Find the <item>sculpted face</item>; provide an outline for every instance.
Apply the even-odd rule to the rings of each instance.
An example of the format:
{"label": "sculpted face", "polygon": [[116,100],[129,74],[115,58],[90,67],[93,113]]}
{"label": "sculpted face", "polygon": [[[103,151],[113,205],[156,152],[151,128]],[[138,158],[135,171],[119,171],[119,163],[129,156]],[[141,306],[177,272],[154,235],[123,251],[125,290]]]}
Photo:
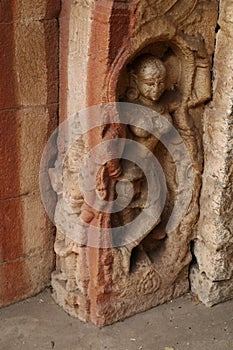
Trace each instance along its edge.
{"label": "sculpted face", "polygon": [[137,64],[135,73],[136,77],[136,82],[140,95],[145,99],[151,101],[158,101],[165,89],[165,85],[166,71],[164,66],[162,62],[153,56],[149,56]]}
{"label": "sculpted face", "polygon": [[157,73],[153,73],[149,75],[140,75],[138,78],[138,89],[142,96],[148,99],[153,101],[157,101],[161,96],[164,91],[165,87],[165,83],[163,79],[161,77],[157,77]]}

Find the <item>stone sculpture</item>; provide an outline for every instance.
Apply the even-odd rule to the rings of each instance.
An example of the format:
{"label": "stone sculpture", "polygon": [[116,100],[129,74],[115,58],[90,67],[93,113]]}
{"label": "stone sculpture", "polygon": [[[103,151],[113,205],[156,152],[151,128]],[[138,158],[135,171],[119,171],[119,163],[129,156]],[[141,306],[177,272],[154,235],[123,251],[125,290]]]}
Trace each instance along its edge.
{"label": "stone sculpture", "polygon": [[[121,101],[126,101],[132,103],[141,105],[149,108],[157,112],[154,114],[148,113],[147,109],[137,111],[137,106],[129,106],[129,113],[133,113],[135,108],[135,113],[138,114],[140,119],[140,113],[146,113],[146,118],[149,118],[148,122],[154,125],[153,129],[157,132],[158,137],[170,132],[172,119],[167,110],[166,106],[159,101],[165,90],[166,82],[166,68],[161,60],[150,54],[145,54],[136,58],[130,66],[128,70],[129,84]],[[130,222],[142,211],[146,204],[147,191],[148,191],[146,178],[141,169],[134,163],[127,160],[122,160],[122,176],[127,182],[123,182],[117,187],[120,194],[127,194],[131,191],[127,186],[129,182],[133,183],[133,194],[131,203],[117,215],[113,215],[113,224],[123,225]],[[146,159],[148,150],[153,154],[159,141],[159,139],[144,129],[133,125],[126,126],[126,137],[134,141],[143,146],[138,157]],[[125,252],[126,259],[130,259],[132,248],[139,245],[144,236],[143,236],[127,245],[127,252]],[[152,226],[153,239],[160,240],[166,237],[165,229],[154,230]],[[161,211],[160,189],[158,188],[157,202],[153,209],[153,214],[156,218],[156,213]],[[141,243],[139,250],[144,254],[146,260],[148,260]],[[154,229],[160,221],[159,214],[157,219],[154,223]],[[126,265],[130,268],[130,262],[126,260]],[[140,124],[140,120],[137,122]]]}
{"label": "stone sculpture", "polygon": [[[103,113],[104,125],[97,126],[80,138],[79,142],[73,144],[64,163],[63,176],[60,180],[58,202],[55,218],[58,229],[55,245],[57,257],[57,267],[52,277],[54,297],[63,308],[72,315],[86,321],[90,320],[98,325],[106,325],[184,294],[189,288],[188,273],[191,260],[190,243],[196,236],[196,225],[199,213],[199,200],[203,162],[202,137],[202,127],[201,120],[205,102],[211,98],[210,73],[210,66],[214,45],[215,28],[217,15],[217,3],[213,1],[197,1],[189,0],[159,1],[141,0],[124,3],[123,7],[115,6],[117,2],[111,1],[112,6],[104,8],[103,3],[93,2],[90,8],[83,10],[89,16],[86,25],[91,25],[91,36],[88,49],[99,54],[84,55],[81,60],[88,61],[86,70],[87,82],[83,97],[86,107],[102,104],[99,110]],[[78,187],[77,173],[82,155],[104,141],[121,139],[134,141],[142,147],[147,147],[160,162],[166,180],[167,190],[164,208],[152,227],[148,227],[142,236],[127,244],[99,247],[84,240],[78,243],[67,234],[67,228],[71,228],[74,218],[82,219],[88,230],[89,224],[96,228],[96,237],[103,227],[110,237],[119,225],[130,223],[143,210],[146,199],[147,187],[143,172],[131,162],[124,159],[125,147],[119,157],[98,165],[99,169],[96,179],[95,197],[107,202],[115,199],[117,183],[121,194],[125,191],[124,187],[129,185],[122,180],[130,180],[133,185],[133,197],[129,205],[118,213],[105,213],[89,207]],[[136,106],[136,110],[145,109],[151,110],[151,116],[147,120],[154,123],[159,130],[160,137],[153,136],[140,125],[120,125],[121,112],[103,105],[118,101]],[[80,136],[81,125],[71,126],[69,132]],[[156,197],[151,207],[155,211],[160,208],[160,196]],[[78,51],[80,55],[87,49],[80,38]],[[183,152],[186,148],[190,161],[183,161]],[[77,7],[79,14],[82,10],[82,5],[73,5],[74,15]],[[187,201],[186,194],[191,194],[187,206],[183,202]],[[124,35],[119,35],[119,28],[124,28]],[[182,217],[178,221],[179,211],[183,211]],[[106,154],[111,154],[112,150],[106,149]],[[187,179],[192,177],[192,182],[187,184]],[[82,71],[79,61],[78,69]],[[105,33],[98,36],[94,33]],[[160,122],[159,128],[155,120]],[[171,225],[177,220],[177,225]],[[161,115],[161,119],[154,117]],[[175,129],[177,134],[171,132]]]}

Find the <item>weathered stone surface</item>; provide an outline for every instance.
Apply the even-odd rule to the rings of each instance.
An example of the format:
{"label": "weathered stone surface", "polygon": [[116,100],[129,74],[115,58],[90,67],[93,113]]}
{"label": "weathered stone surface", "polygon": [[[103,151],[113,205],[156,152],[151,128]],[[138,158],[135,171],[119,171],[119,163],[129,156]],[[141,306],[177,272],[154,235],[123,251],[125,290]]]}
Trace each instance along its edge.
{"label": "weathered stone surface", "polygon": [[0,109],[3,109],[21,106],[42,105],[49,103],[56,103],[58,100],[58,51],[58,28],[57,19],[43,22],[35,21],[28,23],[2,24],[1,26],[3,35],[0,42],[1,85],[0,90]]}
{"label": "weathered stone surface", "polygon": [[233,298],[233,286],[232,279],[230,280],[214,281],[208,278],[204,272],[200,273],[200,271],[197,266],[196,266],[191,269],[190,277],[192,284],[192,290],[205,305],[210,307],[214,305],[227,300]]}
{"label": "weathered stone surface", "polygon": [[[4,136],[0,141],[1,148],[0,163],[5,165],[1,168],[0,173],[1,183],[5,185],[0,188],[0,199],[15,197],[21,195],[26,195],[34,191],[38,191],[39,185],[39,169],[41,157],[49,135],[53,132],[56,127],[57,121],[57,105],[53,105],[50,107],[40,106],[27,108],[16,110],[0,111],[0,126],[1,130],[4,130]],[[15,175],[15,170],[19,168],[20,176],[20,182]]]}
{"label": "weathered stone surface", "polygon": [[21,237],[22,236],[21,232],[22,226],[21,227],[22,222],[21,201],[18,199],[9,199],[7,200],[1,200],[0,205],[1,211],[1,223],[2,221],[1,230],[1,237],[0,235],[1,243],[1,251],[0,262],[8,260],[13,260],[20,257],[23,253],[23,249]]}
{"label": "weathered stone surface", "polygon": [[0,297],[0,306],[4,306],[22,299],[22,298],[27,296],[30,289],[28,282],[28,272],[25,266],[25,260],[21,259],[14,260],[0,263],[0,278],[1,282]]}
{"label": "weathered stone surface", "polygon": [[[24,234],[22,242],[24,249],[24,254],[36,254],[38,255],[43,254],[44,256],[48,255],[48,261],[52,262],[53,258],[53,252],[52,248],[54,239],[53,234],[53,225],[47,217],[42,204],[40,200],[40,195],[38,192],[27,196],[23,199],[21,199],[21,204],[23,217],[28,219],[23,221],[23,230]],[[49,276],[49,272],[54,266],[50,264],[47,272],[47,276]]]}
{"label": "weathered stone surface", "polygon": [[0,277],[1,281],[0,298],[0,307],[10,304],[34,295],[38,293],[50,284],[50,279],[51,269],[54,263],[52,255],[45,249],[43,250],[38,250],[32,254],[24,256],[18,259],[4,262],[0,263]]}
{"label": "weathered stone surface", "polygon": [[43,289],[49,283],[51,271],[54,265],[53,240],[53,227],[46,215],[40,199],[38,178],[41,154],[49,136],[57,124],[58,94],[58,24],[56,19],[60,5],[59,1],[40,1],[33,3],[27,0],[11,1],[2,0],[0,4],[0,20],[2,33],[0,43],[0,129],[1,133],[0,144],[0,213],[1,217],[0,234],[0,306],[8,304],[32,295]]}
{"label": "weathered stone surface", "polygon": [[13,25],[9,24],[1,24],[1,30],[2,34],[0,40],[0,72],[1,76],[0,93],[0,109],[8,108],[16,105],[16,101],[15,78],[14,55],[14,40]]}
{"label": "weathered stone surface", "polygon": [[35,20],[37,21],[45,19],[51,19],[59,17],[60,7],[60,2],[56,0],[38,0],[35,4],[29,0],[2,0],[0,4],[0,23],[9,23],[17,21],[25,22],[29,22]]}
{"label": "weathered stone surface", "polygon": [[60,119],[61,121],[73,115],[74,115],[82,109],[86,107],[86,97],[85,93],[87,81],[87,69],[89,50],[88,42],[91,34],[91,16],[89,7],[82,6],[82,2],[74,2],[70,1],[63,1],[60,18],[60,48],[61,46],[60,55]]}
{"label": "weathered stone surface", "polygon": [[194,253],[197,259],[198,267],[195,267],[191,276],[192,289],[206,305],[212,305],[229,298],[233,296],[231,287],[233,272],[233,205],[232,201],[233,193],[232,183],[233,183],[232,159],[233,141],[232,94],[233,80],[232,76],[233,64],[233,58],[232,51],[229,47],[229,38],[233,38],[233,27],[231,17],[233,10],[233,6],[232,1],[220,1],[220,8],[219,29],[216,40],[216,48],[214,58],[213,79],[213,97],[210,104],[207,108],[203,119],[204,123],[204,142],[205,164],[200,205],[201,210],[199,219],[197,240],[195,244]]}
{"label": "weathered stone surface", "polygon": [[[54,297],[63,308],[72,315],[100,326],[108,324],[169,300],[186,292],[189,287],[188,272],[191,259],[190,242],[195,238],[199,209],[199,192],[201,185],[202,162],[201,121],[204,103],[211,98],[210,78],[210,65],[214,47],[215,31],[218,9],[216,1],[192,1],[174,0],[172,5],[166,1],[147,1],[142,0],[128,3],[120,1],[79,2],[63,1],[63,12],[66,16],[61,16],[61,101],[60,121],[75,114],[84,108],[103,103],[118,101],[133,101],[138,105],[150,107],[164,116],[176,127],[189,151],[194,172],[194,182],[191,187],[192,193],[192,200],[178,227],[167,235],[164,230],[176,198],[179,192],[174,164],[166,149],[159,145],[148,136],[142,136],[140,130],[130,129],[121,125],[118,113],[109,107],[100,108],[96,114],[86,119],[89,126],[99,116],[108,121],[107,126],[98,126],[78,141],[82,131],[80,121],[70,124],[58,140],[59,153],[56,168],[52,170],[54,188],[58,189],[58,202],[55,218],[58,229],[55,245],[57,257],[57,267],[52,277],[52,285],[54,289]],[[121,221],[125,224],[134,215],[133,206],[128,208],[117,217],[93,208],[85,202],[79,186],[77,175],[82,156],[90,149],[105,141],[116,140],[121,137],[132,139],[139,143],[147,146],[160,160],[165,172],[169,190],[165,209],[161,216],[161,225],[156,224],[159,232],[153,232],[148,228],[144,236],[126,245],[113,247],[108,245],[98,246],[98,241],[110,243],[113,226]],[[96,179],[96,191],[99,197],[108,201],[114,200],[116,183],[121,172],[128,179],[134,183],[135,198],[141,202],[139,209],[143,209],[143,196],[147,193],[141,184],[137,190],[137,179],[143,180],[137,168],[132,169],[118,160],[121,155],[103,163]],[[148,95],[148,91],[144,93],[145,76],[141,77],[139,67],[146,59],[142,54],[149,54],[153,62],[160,66],[158,70],[149,62],[144,71],[150,68],[154,86],[163,84],[160,93],[153,97]],[[69,237],[68,229],[75,227],[75,220],[80,217],[86,226],[83,243],[77,243]],[[61,166],[68,139],[75,140],[65,159],[62,176],[55,179],[56,171]],[[188,168],[182,168],[181,192],[186,192],[184,178],[188,173]],[[102,155],[114,154],[115,149],[105,148]],[[104,238],[100,235],[99,228],[106,228]],[[149,223],[140,221],[139,228],[145,226]],[[161,74],[163,64],[166,68],[166,74]]]}
{"label": "weathered stone surface", "polygon": [[[3,137],[0,138],[0,150],[1,148],[0,157],[0,164],[5,164],[0,167],[0,177],[1,183],[5,186],[1,186],[0,193],[0,198],[8,198],[18,194],[19,190],[19,180],[18,175],[19,167],[18,156],[18,127],[16,118],[14,113],[7,111],[3,111],[5,112],[0,112],[1,117],[0,120],[0,129],[4,131],[2,134]],[[8,126],[11,125],[11,128]]]}
{"label": "weathered stone surface", "polygon": [[49,284],[51,271],[54,265],[53,244],[54,241],[52,224],[47,217],[40,199],[39,192],[16,199],[8,199],[0,201],[1,225],[0,240],[1,244],[0,255],[0,278],[1,282],[0,305],[8,304],[15,301],[31,295],[42,290],[45,286]]}
{"label": "weathered stone surface", "polygon": [[15,35],[15,41],[16,45],[15,50],[15,68],[17,72],[17,83],[18,97],[19,105],[27,106],[36,105],[45,105],[48,103],[56,103],[58,99],[58,75],[57,71],[58,63],[58,43],[57,39],[58,27],[57,20],[51,20],[47,22],[36,21],[26,24],[17,23],[14,25]]}

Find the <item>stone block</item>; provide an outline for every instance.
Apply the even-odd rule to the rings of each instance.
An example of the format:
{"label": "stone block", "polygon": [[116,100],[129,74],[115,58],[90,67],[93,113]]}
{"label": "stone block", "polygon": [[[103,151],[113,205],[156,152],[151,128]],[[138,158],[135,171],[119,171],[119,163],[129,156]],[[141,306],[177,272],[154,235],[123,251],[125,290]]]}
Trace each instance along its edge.
{"label": "stone block", "polygon": [[60,0],[39,0],[35,2],[28,0],[1,0],[0,7],[0,23],[3,23],[19,21],[31,21],[55,18],[59,17],[60,7]]}
{"label": "stone block", "polygon": [[197,239],[195,244],[194,251],[197,261],[197,266],[193,267],[190,279],[192,289],[206,305],[212,305],[228,299],[232,297],[233,253],[233,204],[232,200],[233,194],[233,189],[232,185],[233,181],[232,155],[233,145],[233,123],[232,112],[233,108],[232,97],[233,77],[232,79],[233,63],[233,58],[232,51],[227,44],[233,35],[233,27],[231,17],[233,10],[233,5],[231,1],[226,0],[220,2],[219,29],[217,33],[213,72],[213,94],[211,102],[206,108],[203,120],[204,128],[204,142],[205,164],[203,176],[203,182],[200,203],[200,217],[197,232]]}
{"label": "stone block", "polygon": [[52,250],[54,238],[53,233],[52,224],[47,217],[40,199],[40,194],[38,193],[28,195],[14,199],[1,200],[0,203],[1,223],[0,242],[1,246],[0,255],[0,262],[6,262],[30,255],[35,253],[38,251],[46,251],[47,256],[53,256],[53,250]]}
{"label": "stone block", "polygon": [[24,254],[34,254],[38,252],[43,252],[43,254],[47,255],[49,261],[54,255],[53,249],[54,237],[54,231],[52,222],[48,218],[43,206],[41,202],[40,193],[37,193],[29,195],[22,199],[22,212],[24,219],[22,226],[23,231],[23,235],[22,239],[24,250]]}
{"label": "stone block", "polygon": [[2,185],[0,189],[0,199],[4,198],[15,197],[20,193],[19,172],[20,161],[19,160],[19,149],[18,151],[19,143],[19,130],[18,121],[16,117],[16,111],[2,111],[0,114],[0,128],[1,132],[0,145],[0,165],[1,163],[0,172],[0,179]]}
{"label": "stone block", "polygon": [[11,23],[13,20],[12,6],[12,1],[6,0],[2,0],[0,3],[0,23],[4,24]]}
{"label": "stone block", "polygon": [[[14,46],[14,29],[13,25],[6,23],[1,24],[1,32],[2,34],[0,38],[0,110],[16,106],[17,104],[16,74],[14,58],[15,47]],[[2,7],[2,1],[0,5]]]}
{"label": "stone block", "polygon": [[17,82],[18,104],[23,106],[40,105],[46,105],[49,103],[56,103],[58,98],[58,27],[57,20],[53,20],[44,22],[39,21],[26,23],[16,23],[14,28],[15,54],[15,69],[17,72]]}
{"label": "stone block", "polygon": [[8,198],[26,194],[34,191],[38,191],[39,187],[39,180],[40,162],[44,148],[49,137],[56,128],[57,120],[57,105],[53,105],[49,107],[41,106],[16,110],[0,111],[0,127],[3,132],[0,142],[1,149],[0,158],[0,163],[5,165],[0,168],[0,175],[2,186],[0,190],[0,198]]}
{"label": "stone block", "polygon": [[57,126],[57,112],[58,106],[55,104],[49,107],[43,106],[33,107],[20,110],[17,114],[17,116],[19,123],[20,142],[19,147],[20,152],[19,156],[20,162],[20,193],[22,194],[38,191],[39,187],[40,162],[44,149],[49,138],[56,128]]}
{"label": "stone block", "polygon": [[1,75],[0,94],[0,109],[13,108],[20,106],[44,105],[58,102],[58,24],[57,19],[43,22],[38,21],[29,23],[1,24],[2,35],[0,41],[0,71]]}
{"label": "stone block", "polygon": [[9,304],[31,296],[39,292],[49,285],[50,277],[54,264],[53,244],[54,240],[53,229],[52,224],[47,217],[40,200],[40,194],[30,195],[16,199],[2,200],[0,202],[1,223],[0,236],[0,279],[1,283],[0,294],[0,306]]}
{"label": "stone block", "polygon": [[1,282],[0,295],[0,307],[13,303],[34,295],[42,291],[45,287],[49,286],[50,282],[51,271],[53,267],[54,262],[53,255],[49,254],[47,250],[42,250],[30,255],[16,260],[10,261],[4,263],[0,263],[0,278]]}
{"label": "stone block", "polygon": [[210,307],[214,305],[225,301],[229,299],[233,298],[233,280],[215,281],[209,279],[204,272],[200,272],[197,266],[193,266],[190,272],[190,280],[192,287],[192,292],[197,295],[201,302]]}
{"label": "stone block", "polygon": [[198,265],[200,273],[204,272],[207,278],[212,281],[219,281],[228,280],[232,278],[233,274],[233,248],[232,243],[229,242],[228,247],[223,245],[216,250],[209,242],[208,247],[205,241],[204,242],[197,240],[194,250],[194,254],[198,261]]}
{"label": "stone block", "polygon": [[11,260],[15,260],[24,254],[24,249],[22,241],[22,222],[23,218],[22,211],[22,203],[20,199],[9,199],[7,200],[1,200],[0,203],[1,225],[0,232],[0,244],[1,248],[0,253],[0,262]]}
{"label": "stone block", "polygon": [[49,283],[51,271],[54,263],[53,244],[53,227],[44,210],[39,193],[39,167],[43,149],[50,135],[57,125],[58,91],[58,23],[57,19],[60,8],[60,1],[54,0],[39,0],[35,2],[28,0],[1,0],[0,5],[0,21],[1,25],[0,52],[0,128],[1,132],[0,147],[0,180],[1,184],[0,195],[0,213],[1,217],[0,234],[0,306],[9,304],[37,293]]}
{"label": "stone block", "polygon": [[0,278],[1,282],[0,295],[0,307],[16,302],[30,294],[29,291],[30,287],[29,286],[29,278],[27,269],[25,265],[25,260],[22,258],[2,263],[0,263]]}

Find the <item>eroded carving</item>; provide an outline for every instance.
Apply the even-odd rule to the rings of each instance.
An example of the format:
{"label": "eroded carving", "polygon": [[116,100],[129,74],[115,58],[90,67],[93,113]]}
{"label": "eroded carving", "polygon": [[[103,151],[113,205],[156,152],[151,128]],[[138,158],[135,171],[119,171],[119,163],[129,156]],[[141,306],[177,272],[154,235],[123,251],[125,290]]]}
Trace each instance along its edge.
{"label": "eroded carving", "polygon": [[[148,113],[150,111],[141,109],[137,112],[137,106],[134,106],[135,112],[140,120],[140,113],[146,114],[146,121],[143,117],[143,121],[137,120],[138,125],[142,124],[142,127],[131,125],[126,126],[126,137],[143,147],[137,157],[145,161],[150,155],[148,151],[154,154],[160,137],[169,132],[171,128],[172,119],[168,111],[168,107],[161,99],[166,87],[166,68],[161,60],[150,54],[144,54],[136,58],[128,68],[129,87],[128,85],[121,100],[148,107],[157,113]],[[146,206],[147,194],[148,189],[146,176],[138,166],[129,160],[122,160],[122,177],[130,182],[133,187],[133,194],[131,203],[119,214],[117,214],[119,224],[126,224],[132,221]],[[161,189],[159,184],[157,190],[154,187],[154,204],[150,203],[152,207],[152,212],[156,219],[150,233],[151,233],[154,240],[160,240],[167,236],[163,228],[157,230],[156,227],[161,220],[159,213],[161,212]],[[127,272],[130,268],[130,257],[133,248],[138,245],[149,232],[146,231],[144,235],[132,242],[122,249],[125,251],[124,255],[126,259],[124,266],[127,266]],[[143,245],[140,245],[140,256],[134,263],[137,268],[143,267],[151,265],[151,261],[144,250]],[[127,187],[128,182],[122,182],[118,188],[118,193],[126,194],[130,191]],[[152,131],[157,132],[158,138],[149,132],[145,130],[145,122],[153,126]],[[129,113],[133,113],[133,109],[130,105]],[[114,225],[117,221],[116,216],[114,216]],[[131,261],[131,271],[133,269]],[[145,224],[141,221],[141,225]]]}
{"label": "eroded carving", "polygon": [[[53,287],[64,295],[60,298],[56,297],[61,305],[71,314],[73,309],[79,318],[90,319],[98,325],[108,324],[180,295],[188,290],[188,268],[191,260],[190,243],[195,237],[195,228],[199,213],[199,198],[203,160],[201,119],[205,102],[210,98],[210,65],[214,36],[215,20],[208,8],[213,9],[213,5],[206,2],[176,0],[152,2],[143,0],[130,2],[130,26],[125,29],[126,37],[118,51],[107,48],[104,55],[98,58],[98,63],[106,77],[115,77],[114,82],[105,80],[102,88],[97,88],[99,82],[95,80],[87,94],[98,96],[100,102],[107,102],[114,85],[115,100],[134,106],[136,114],[144,108],[150,111],[140,118],[140,112],[137,125],[121,125],[115,116],[120,110],[103,109],[103,120],[109,121],[102,126],[95,128],[84,136],[79,143],[74,143],[65,161],[62,183],[59,199],[63,197],[72,209],[70,213],[65,206],[61,205],[56,214],[57,220],[70,225],[75,217],[81,218],[85,224],[109,229],[109,236],[114,228],[132,222],[143,210],[147,202],[148,187],[145,175],[140,167],[128,160],[124,159],[124,147],[121,156],[103,164],[96,161],[100,167],[96,177],[96,187],[93,193],[101,201],[113,201],[116,197],[116,184],[124,205],[124,195],[129,192],[129,180],[133,189],[132,200],[124,209],[116,213],[106,213],[96,210],[86,203],[80,190],[77,175],[82,156],[103,141],[122,139],[136,142],[140,147],[138,156],[146,161],[149,151],[157,158],[164,172],[167,188],[164,208],[155,221],[153,226],[145,230],[144,235],[123,246],[96,249],[89,246],[85,239],[81,245],[64,236],[66,232],[57,234],[55,248],[58,256],[57,271],[53,276]],[[177,226],[167,234],[167,227],[172,214],[174,222],[180,212],[172,212],[181,193],[185,202],[187,189],[187,178],[191,178],[191,172],[193,177],[191,189],[191,200]],[[205,32],[202,21],[198,32],[197,26],[190,27],[190,22],[195,23],[195,15],[200,22],[199,14],[203,7],[203,21],[209,21],[214,32],[210,35]],[[155,213],[160,212],[162,195],[159,182],[150,208]],[[177,147],[182,143],[186,146],[191,162],[176,161],[183,158],[182,148]],[[147,123],[153,126],[152,130],[159,133],[157,138],[149,132],[143,123]],[[116,22],[110,20],[112,27],[107,31],[111,37]],[[169,150],[161,140],[169,136]],[[105,148],[104,154],[115,154],[113,149]],[[178,155],[174,160],[171,150],[177,150]],[[176,129],[180,137],[171,133],[172,128]],[[116,57],[108,57],[109,52],[116,52]],[[109,37],[109,46],[115,44]],[[141,222],[140,226],[146,226],[146,222]],[[107,22],[101,25],[108,26]]]}

